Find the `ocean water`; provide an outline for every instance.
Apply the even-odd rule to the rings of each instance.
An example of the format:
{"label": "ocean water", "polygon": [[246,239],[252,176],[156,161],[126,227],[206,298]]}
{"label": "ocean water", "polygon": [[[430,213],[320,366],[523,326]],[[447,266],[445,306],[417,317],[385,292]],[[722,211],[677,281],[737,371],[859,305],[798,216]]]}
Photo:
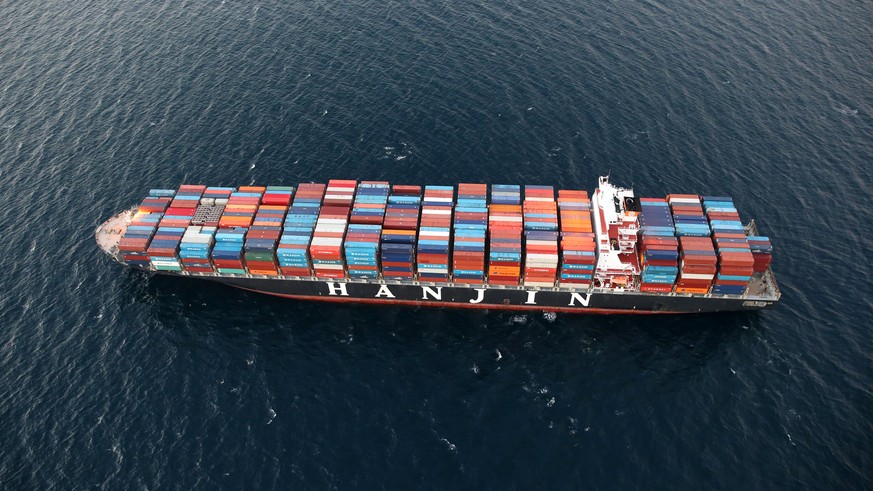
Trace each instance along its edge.
{"label": "ocean water", "polygon": [[[871,489],[873,423],[873,294],[870,240],[873,148],[873,9],[860,1],[574,1],[566,0],[277,2],[221,0],[176,2],[21,1],[0,3],[0,458],[0,489]],[[154,277],[123,269],[99,253],[92,232],[105,217],[136,202],[149,188],[191,183],[216,185],[285,184],[334,178],[379,179],[411,184],[471,182],[541,184],[592,190],[600,174],[644,196],[686,192],[734,196],[744,218],[755,218],[778,249],[773,264],[784,296],[777,308],[759,313],[666,317],[574,316],[313,304],[277,299],[190,280]]]}

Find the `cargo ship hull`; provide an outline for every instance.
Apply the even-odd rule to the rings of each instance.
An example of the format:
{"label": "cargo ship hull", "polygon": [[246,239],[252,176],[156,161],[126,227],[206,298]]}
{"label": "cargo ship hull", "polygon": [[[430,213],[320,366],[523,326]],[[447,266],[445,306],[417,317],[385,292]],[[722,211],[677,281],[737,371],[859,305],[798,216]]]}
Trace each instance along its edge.
{"label": "cargo ship hull", "polygon": [[374,182],[331,180],[328,184],[304,183],[297,188],[283,186],[230,188],[183,185],[177,190],[155,189],[136,207],[113,216],[96,230],[97,245],[118,262],[147,272],[208,281],[275,296],[311,301],[503,310],[609,314],[700,313],[759,310],[775,304],[781,296],[770,266],[772,247],[767,237],[758,236],[754,220],[743,226],[730,197],[683,195],[638,199],[630,189],[615,187],[602,176],[591,200],[583,190],[558,190],[556,201],[552,186],[525,185],[523,201],[519,185],[492,185],[490,201],[485,184],[467,184],[425,187]]}
{"label": "cargo ship hull", "polygon": [[[371,304],[388,304],[416,306],[505,310],[601,314],[705,313],[762,309],[773,304],[774,299],[763,296],[694,295],[667,293],[648,293],[599,289],[585,290],[509,287],[428,283],[408,284],[387,281],[376,283],[357,281],[332,281],[301,278],[240,276],[159,272],[163,275],[207,280],[250,291],[299,300]],[[763,283],[769,280],[766,274],[758,279]]]}

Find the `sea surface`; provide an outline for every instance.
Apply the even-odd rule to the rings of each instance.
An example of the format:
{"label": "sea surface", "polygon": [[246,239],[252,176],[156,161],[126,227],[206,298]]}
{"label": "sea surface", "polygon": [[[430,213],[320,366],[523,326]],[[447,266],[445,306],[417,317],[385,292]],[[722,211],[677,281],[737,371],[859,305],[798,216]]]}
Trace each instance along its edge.
{"label": "sea surface", "polygon": [[[0,489],[39,489],[873,489],[873,296],[871,235],[873,188],[873,9],[868,2],[847,0],[587,0],[122,1],[0,1],[0,458]],[[173,187],[183,183],[285,185],[336,178],[377,179],[407,184],[518,183],[592,190],[602,174],[646,197],[676,192],[733,196],[744,219],[754,218],[776,246],[774,268],[784,297],[776,308],[758,313],[658,317],[557,315],[318,304],[278,299],[193,280],[150,276],[115,265],[95,247],[93,229],[108,216],[137,202],[151,187]]]}

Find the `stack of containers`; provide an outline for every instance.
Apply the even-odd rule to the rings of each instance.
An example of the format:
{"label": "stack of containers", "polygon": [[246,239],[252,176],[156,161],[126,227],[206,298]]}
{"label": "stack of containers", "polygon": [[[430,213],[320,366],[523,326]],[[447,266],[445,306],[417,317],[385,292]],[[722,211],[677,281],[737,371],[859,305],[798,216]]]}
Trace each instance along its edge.
{"label": "stack of containers", "polygon": [[731,198],[727,197],[703,197],[703,206],[712,229],[716,252],[718,257],[718,273],[711,290],[712,294],[742,295],[754,271],[754,259],[739,216]]}
{"label": "stack of containers", "polygon": [[119,242],[118,247],[126,263],[135,266],[146,267],[150,265],[147,249],[160,221],[174,194],[174,190],[153,189],[149,191],[149,196],[142,201]]}
{"label": "stack of containers", "polygon": [[449,260],[451,225],[453,212],[454,188],[450,186],[436,186],[432,185],[425,187],[422,205],[418,239],[417,262],[418,277],[420,281],[430,281],[449,282]]}
{"label": "stack of containers", "polygon": [[526,185],[523,209],[525,236],[525,260],[523,282],[524,286],[554,287],[556,278],[559,258],[557,205],[554,199],[554,189],[550,186],[538,186]]}
{"label": "stack of containers", "polygon": [[169,198],[170,202],[175,195],[176,190],[168,189],[150,189],[148,196],[150,198],[156,198],[154,197],[163,198]]}
{"label": "stack of containers", "polygon": [[421,188],[417,186],[406,186],[394,185],[388,200],[381,235],[381,263],[383,279],[410,280],[415,277],[415,252],[416,234],[419,220]]}
{"label": "stack of containers", "polygon": [[646,292],[672,292],[679,272],[679,242],[676,237],[650,236],[643,235],[640,250],[642,272],[640,290]]}
{"label": "stack of containers", "polygon": [[309,248],[315,276],[319,278],[334,279],[346,277],[346,273],[342,248],[354,195],[356,181],[331,180],[328,184]]}
{"label": "stack of containers", "polygon": [[335,180],[329,180],[323,202],[323,206],[334,206],[347,207],[351,208],[355,195],[355,189],[357,185],[357,181],[353,180]]}
{"label": "stack of containers", "polygon": [[384,217],[388,197],[390,190],[389,182],[363,181],[358,185],[353,208],[351,214],[350,223],[355,224],[381,225]]}
{"label": "stack of containers", "polygon": [[277,257],[281,273],[286,276],[295,276],[308,277],[312,275],[309,247],[312,236],[318,217],[325,190],[325,184],[301,183],[298,187],[291,208],[286,216],[277,251]]}
{"label": "stack of containers", "polygon": [[201,204],[203,199],[214,199],[216,205],[222,206],[227,205],[227,201],[236,188],[228,187],[207,187],[204,191],[201,200]]}
{"label": "stack of containers", "polygon": [[558,204],[560,217],[561,237],[561,268],[559,282],[560,286],[586,287],[590,286],[596,261],[596,244],[591,221],[591,205],[588,192],[583,190],[558,190]]}
{"label": "stack of containers", "polygon": [[712,232],[715,233],[744,234],[743,226],[736,208],[731,197],[721,197],[705,196],[703,199],[703,207]]}
{"label": "stack of containers", "polygon": [[185,231],[180,244],[179,256],[186,271],[194,273],[210,273],[214,271],[213,266],[210,260],[210,252],[214,243],[214,235],[216,231],[216,227],[210,226],[201,226],[193,225],[188,227]]}
{"label": "stack of containers", "polygon": [[275,206],[282,206],[286,211],[291,203],[294,193],[294,187],[288,186],[268,186],[263,195],[261,202],[262,205]]}
{"label": "stack of containers", "polygon": [[136,266],[146,267],[150,264],[147,252],[147,249],[156,230],[162,215],[161,213],[147,213],[137,212],[119,242],[118,248],[121,253],[125,263]]}
{"label": "stack of containers", "polygon": [[181,185],[175,194],[171,206],[175,206],[195,208],[206,188],[204,185]]}
{"label": "stack of containers", "polygon": [[671,212],[666,200],[658,198],[639,198],[641,208],[641,212],[639,217],[640,225],[640,231],[643,236],[674,237],[676,233],[674,224]]}
{"label": "stack of containers", "polygon": [[219,222],[219,228],[226,228],[239,227],[246,228],[250,227],[263,193],[264,188],[247,186],[248,187],[240,187],[237,191],[232,193],[228,199],[227,204]]}
{"label": "stack of containers", "polygon": [[718,272],[711,293],[716,294],[739,295],[743,294],[754,271],[754,259],[745,235],[741,233],[716,232],[714,235],[716,251],[718,256]]}
{"label": "stack of containers", "polygon": [[379,248],[382,227],[390,186],[388,182],[362,181],[357,187],[354,203],[351,213],[350,222],[344,244],[345,259],[347,264],[348,274],[350,278],[374,279],[379,277]]}
{"label": "stack of containers", "polygon": [[481,184],[460,183],[458,187],[458,194],[453,222],[453,252],[452,265],[454,282],[466,284],[485,284],[485,243],[488,220],[487,195],[487,185]]}
{"label": "stack of containers", "polygon": [[183,227],[165,227],[161,226],[157,230],[147,250],[148,257],[151,264],[156,270],[163,271],[183,271],[182,265],[179,260],[178,253],[180,243],[183,235],[186,229]]}
{"label": "stack of containers", "polygon": [[244,246],[245,238],[259,204],[264,188],[260,187],[244,186],[234,191],[226,198],[216,198],[216,204],[220,201],[226,205],[219,221],[219,227],[215,235],[215,242],[211,255],[213,264],[218,272],[228,274],[247,274],[246,267],[244,260]]}
{"label": "stack of containers", "polygon": [[154,212],[164,213],[169,205],[175,192],[174,190],[164,189],[151,189],[147,198],[146,196],[138,206],[137,212],[150,213]]}
{"label": "stack of containers", "polygon": [[707,294],[717,270],[717,258],[711,237],[698,237],[684,236],[679,238],[681,254],[680,271],[675,290],[678,293],[684,293]]}
{"label": "stack of containers", "polygon": [[773,248],[768,237],[762,236],[748,236],[747,238],[754,261],[753,268],[754,272],[762,273],[765,272],[770,265],[772,257]]}
{"label": "stack of containers", "polygon": [[521,238],[523,227],[523,221],[520,185],[493,185],[491,189],[491,202],[489,206],[489,250],[488,283],[499,285],[518,285],[521,277],[521,263],[522,245]]}
{"label": "stack of containers", "polygon": [[244,237],[247,231],[245,228],[223,228],[217,230],[215,236],[215,241],[211,253],[212,263],[218,272],[224,274],[247,274],[243,260]]}
{"label": "stack of containers", "polygon": [[688,194],[671,194],[667,196],[667,201],[670,206],[675,227],[675,235],[681,237],[709,237],[711,233],[708,221],[704,215],[699,196]]}
{"label": "stack of containers", "polygon": [[181,228],[183,229],[189,225],[199,203],[202,194],[206,187],[198,185],[182,185],[176,193],[170,205],[166,210],[160,223],[161,227]]}
{"label": "stack of containers", "polygon": [[282,226],[293,191],[289,189],[273,189],[267,188],[252,224],[247,234],[245,244],[245,255],[247,268],[251,274],[278,276],[279,271],[276,253],[279,240],[282,234]]}
{"label": "stack of containers", "polygon": [[530,230],[535,231],[558,231],[558,223],[557,206],[555,201],[554,190],[552,186],[545,186],[525,185],[524,208],[524,227],[526,231]]}
{"label": "stack of containers", "polygon": [[640,225],[642,236],[640,247],[640,261],[642,270],[640,291],[649,292],[672,292],[679,272],[679,243],[675,235],[674,221],[667,200],[659,198],[640,198],[641,211],[640,218]]}
{"label": "stack of containers", "polygon": [[344,250],[348,276],[352,278],[369,279],[377,279],[379,275],[378,258],[379,244],[381,235],[381,225],[362,224],[350,223],[344,242]]}

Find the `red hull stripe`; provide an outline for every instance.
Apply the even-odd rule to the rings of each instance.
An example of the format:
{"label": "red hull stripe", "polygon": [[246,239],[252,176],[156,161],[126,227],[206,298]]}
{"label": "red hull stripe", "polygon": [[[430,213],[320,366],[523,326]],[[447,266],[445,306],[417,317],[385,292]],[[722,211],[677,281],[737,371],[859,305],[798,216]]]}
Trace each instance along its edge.
{"label": "red hull stripe", "polygon": [[301,300],[343,303],[383,304],[449,308],[487,309],[500,310],[525,311],[554,312],[581,314],[645,315],[652,314],[680,314],[691,312],[673,311],[655,311],[593,308],[581,307],[577,308],[557,307],[548,307],[533,305],[473,304],[450,302],[363,298],[340,296],[320,296],[298,295],[275,293],[232,285],[239,289],[286,298]]}

